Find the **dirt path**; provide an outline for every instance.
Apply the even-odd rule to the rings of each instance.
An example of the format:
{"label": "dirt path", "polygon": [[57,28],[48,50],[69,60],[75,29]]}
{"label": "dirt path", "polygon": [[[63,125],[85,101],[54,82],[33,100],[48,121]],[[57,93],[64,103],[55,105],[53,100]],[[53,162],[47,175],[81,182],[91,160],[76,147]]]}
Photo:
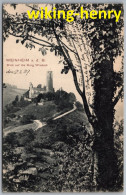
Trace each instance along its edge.
{"label": "dirt path", "polygon": [[34,122],[35,122],[37,127],[35,127],[37,128],[33,130],[36,130],[46,125],[46,123],[42,122],[39,120],[34,120]]}
{"label": "dirt path", "polygon": [[64,116],[65,116],[72,112],[76,110],[76,107],[74,103],[73,109],[67,112],[65,112],[65,113],[58,116],[53,119],[54,120],[56,120],[63,117]]}
{"label": "dirt path", "polygon": [[[7,136],[9,133],[16,132],[20,132],[27,129],[29,130],[30,129],[36,130],[35,131],[42,127],[48,125],[44,122],[39,121],[41,120],[34,120],[34,122],[29,124],[23,125],[17,127],[11,126],[13,127],[8,127],[4,129],[3,130],[3,137]],[[76,107],[74,103],[73,109],[69,111],[64,113],[65,114],[62,114],[54,118],[53,120],[56,120],[65,116],[75,111],[76,109]]]}
{"label": "dirt path", "polygon": [[[54,118],[53,120],[56,120],[65,116],[73,112],[77,109],[74,103],[73,109],[64,113],[65,114],[62,114]],[[36,130],[42,127],[48,125],[46,123],[42,122],[39,120],[34,120],[38,126],[37,127],[35,130]]]}
{"label": "dirt path", "polygon": [[40,124],[37,123],[39,122],[34,121],[34,122],[29,124],[23,125],[21,125],[17,127],[11,126],[12,127],[8,127],[4,129],[3,130],[3,137],[7,136],[9,133],[16,132],[20,132],[27,129],[27,130],[31,129],[35,130],[38,129],[38,128]]}

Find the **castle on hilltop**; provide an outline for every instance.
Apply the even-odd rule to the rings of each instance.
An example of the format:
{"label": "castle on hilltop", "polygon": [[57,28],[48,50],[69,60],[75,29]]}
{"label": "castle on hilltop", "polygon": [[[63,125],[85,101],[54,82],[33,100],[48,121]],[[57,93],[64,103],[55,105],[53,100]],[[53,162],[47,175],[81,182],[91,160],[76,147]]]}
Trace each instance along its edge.
{"label": "castle on hilltop", "polygon": [[26,99],[30,99],[29,100],[34,98],[37,97],[41,92],[42,94],[45,93],[50,92],[54,92],[53,83],[53,72],[51,71],[47,71],[46,80],[46,86],[41,87],[43,86],[40,84],[36,87],[33,87],[33,85],[30,81],[29,88],[29,90],[24,94],[24,98]]}

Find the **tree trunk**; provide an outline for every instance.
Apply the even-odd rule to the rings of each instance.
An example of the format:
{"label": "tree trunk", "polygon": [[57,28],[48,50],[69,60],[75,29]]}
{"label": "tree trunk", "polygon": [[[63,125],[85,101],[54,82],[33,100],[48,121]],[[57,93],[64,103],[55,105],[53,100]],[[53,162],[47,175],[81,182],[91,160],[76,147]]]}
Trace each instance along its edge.
{"label": "tree trunk", "polygon": [[96,73],[96,77],[94,79],[94,93],[95,91],[94,100],[94,111],[96,115],[97,120],[94,120],[91,115],[85,94],[85,92],[81,92],[78,86],[76,75],[76,71],[72,71],[75,85],[78,92],[82,98],[86,114],[88,119],[94,130],[94,136],[95,138],[93,148],[94,167],[94,171],[93,182],[96,186],[95,190],[100,191],[100,190],[105,191],[114,191],[115,186],[118,175],[117,158],[114,149],[114,131],[113,131],[114,113],[113,101],[114,93],[114,88],[115,84],[114,81],[113,60],[108,61],[104,60],[101,64],[97,64],[91,69],[94,69]]}
{"label": "tree trunk", "polygon": [[[94,148],[95,160],[95,165],[93,166],[97,167],[98,171],[98,173],[97,174],[95,170],[94,173],[95,173],[94,178],[96,178],[97,188],[98,192],[99,190],[108,191],[114,191],[115,186],[118,175],[117,159],[114,150],[114,148],[112,140],[108,138],[107,141],[103,135],[102,136],[95,138]],[[96,163],[97,161],[97,165]]]}
{"label": "tree trunk", "polygon": [[95,93],[94,102],[94,107],[95,111],[98,121],[98,123],[94,125],[94,132],[95,136],[94,147],[93,146],[94,151],[97,155],[98,167],[98,172],[97,179],[98,189],[96,190],[110,191],[114,191],[114,188],[116,184],[116,181],[118,174],[117,160],[114,149],[114,134],[113,127],[114,115],[114,111],[113,107],[112,100],[114,96],[114,87],[113,66],[113,61],[103,61],[102,64],[98,64],[97,70],[100,75],[99,79],[94,78],[94,89]]}

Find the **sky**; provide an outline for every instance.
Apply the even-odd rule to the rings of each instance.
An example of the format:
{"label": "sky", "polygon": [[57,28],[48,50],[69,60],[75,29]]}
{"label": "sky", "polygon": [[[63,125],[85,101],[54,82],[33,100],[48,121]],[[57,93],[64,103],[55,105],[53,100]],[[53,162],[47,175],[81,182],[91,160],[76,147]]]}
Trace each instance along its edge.
{"label": "sky", "polygon": [[[53,83],[55,90],[57,90],[62,87],[62,88],[68,92],[72,92],[76,93],[76,90],[73,81],[72,73],[70,72],[67,74],[61,74],[61,71],[63,67],[63,65],[59,63],[60,58],[55,56],[53,52],[47,51],[47,55],[43,56],[39,50],[39,47],[36,46],[36,48],[31,50],[26,48],[22,44],[18,43],[16,45],[16,40],[17,38],[11,36],[4,42],[3,49],[3,70],[4,72],[3,77],[3,81],[10,84],[15,85],[19,88],[28,89],[29,87],[29,83],[32,82],[33,86],[37,86],[39,84],[46,85],[46,73],[48,70],[53,71]],[[10,70],[11,72],[17,70],[22,70],[22,71],[26,70],[30,70],[30,71],[27,75],[23,73],[22,74],[16,73],[18,74],[10,73],[6,73]],[[30,61],[31,62],[10,62],[6,61],[9,59],[29,59]],[[37,66],[36,68],[35,64],[42,64],[47,66]],[[34,67],[30,66],[27,66],[27,64],[32,65],[34,64]],[[21,64],[25,64],[24,68],[23,66],[22,68]],[[16,64],[20,64],[17,68]],[[40,60],[37,63],[36,60]],[[13,64],[15,66],[10,66]],[[44,62],[41,61],[44,59]],[[33,59],[34,62],[32,62]]]}

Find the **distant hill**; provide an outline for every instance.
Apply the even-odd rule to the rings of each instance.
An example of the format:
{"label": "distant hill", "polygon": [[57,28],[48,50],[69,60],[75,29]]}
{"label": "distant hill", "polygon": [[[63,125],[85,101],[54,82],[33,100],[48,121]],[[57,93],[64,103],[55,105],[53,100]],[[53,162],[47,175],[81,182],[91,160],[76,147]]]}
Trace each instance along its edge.
{"label": "distant hill", "polygon": [[20,97],[28,90],[26,89],[21,89],[17,88],[14,86],[8,86],[8,84],[6,88],[3,88],[3,107],[10,103],[15,99],[16,95],[18,95],[20,99]]}

